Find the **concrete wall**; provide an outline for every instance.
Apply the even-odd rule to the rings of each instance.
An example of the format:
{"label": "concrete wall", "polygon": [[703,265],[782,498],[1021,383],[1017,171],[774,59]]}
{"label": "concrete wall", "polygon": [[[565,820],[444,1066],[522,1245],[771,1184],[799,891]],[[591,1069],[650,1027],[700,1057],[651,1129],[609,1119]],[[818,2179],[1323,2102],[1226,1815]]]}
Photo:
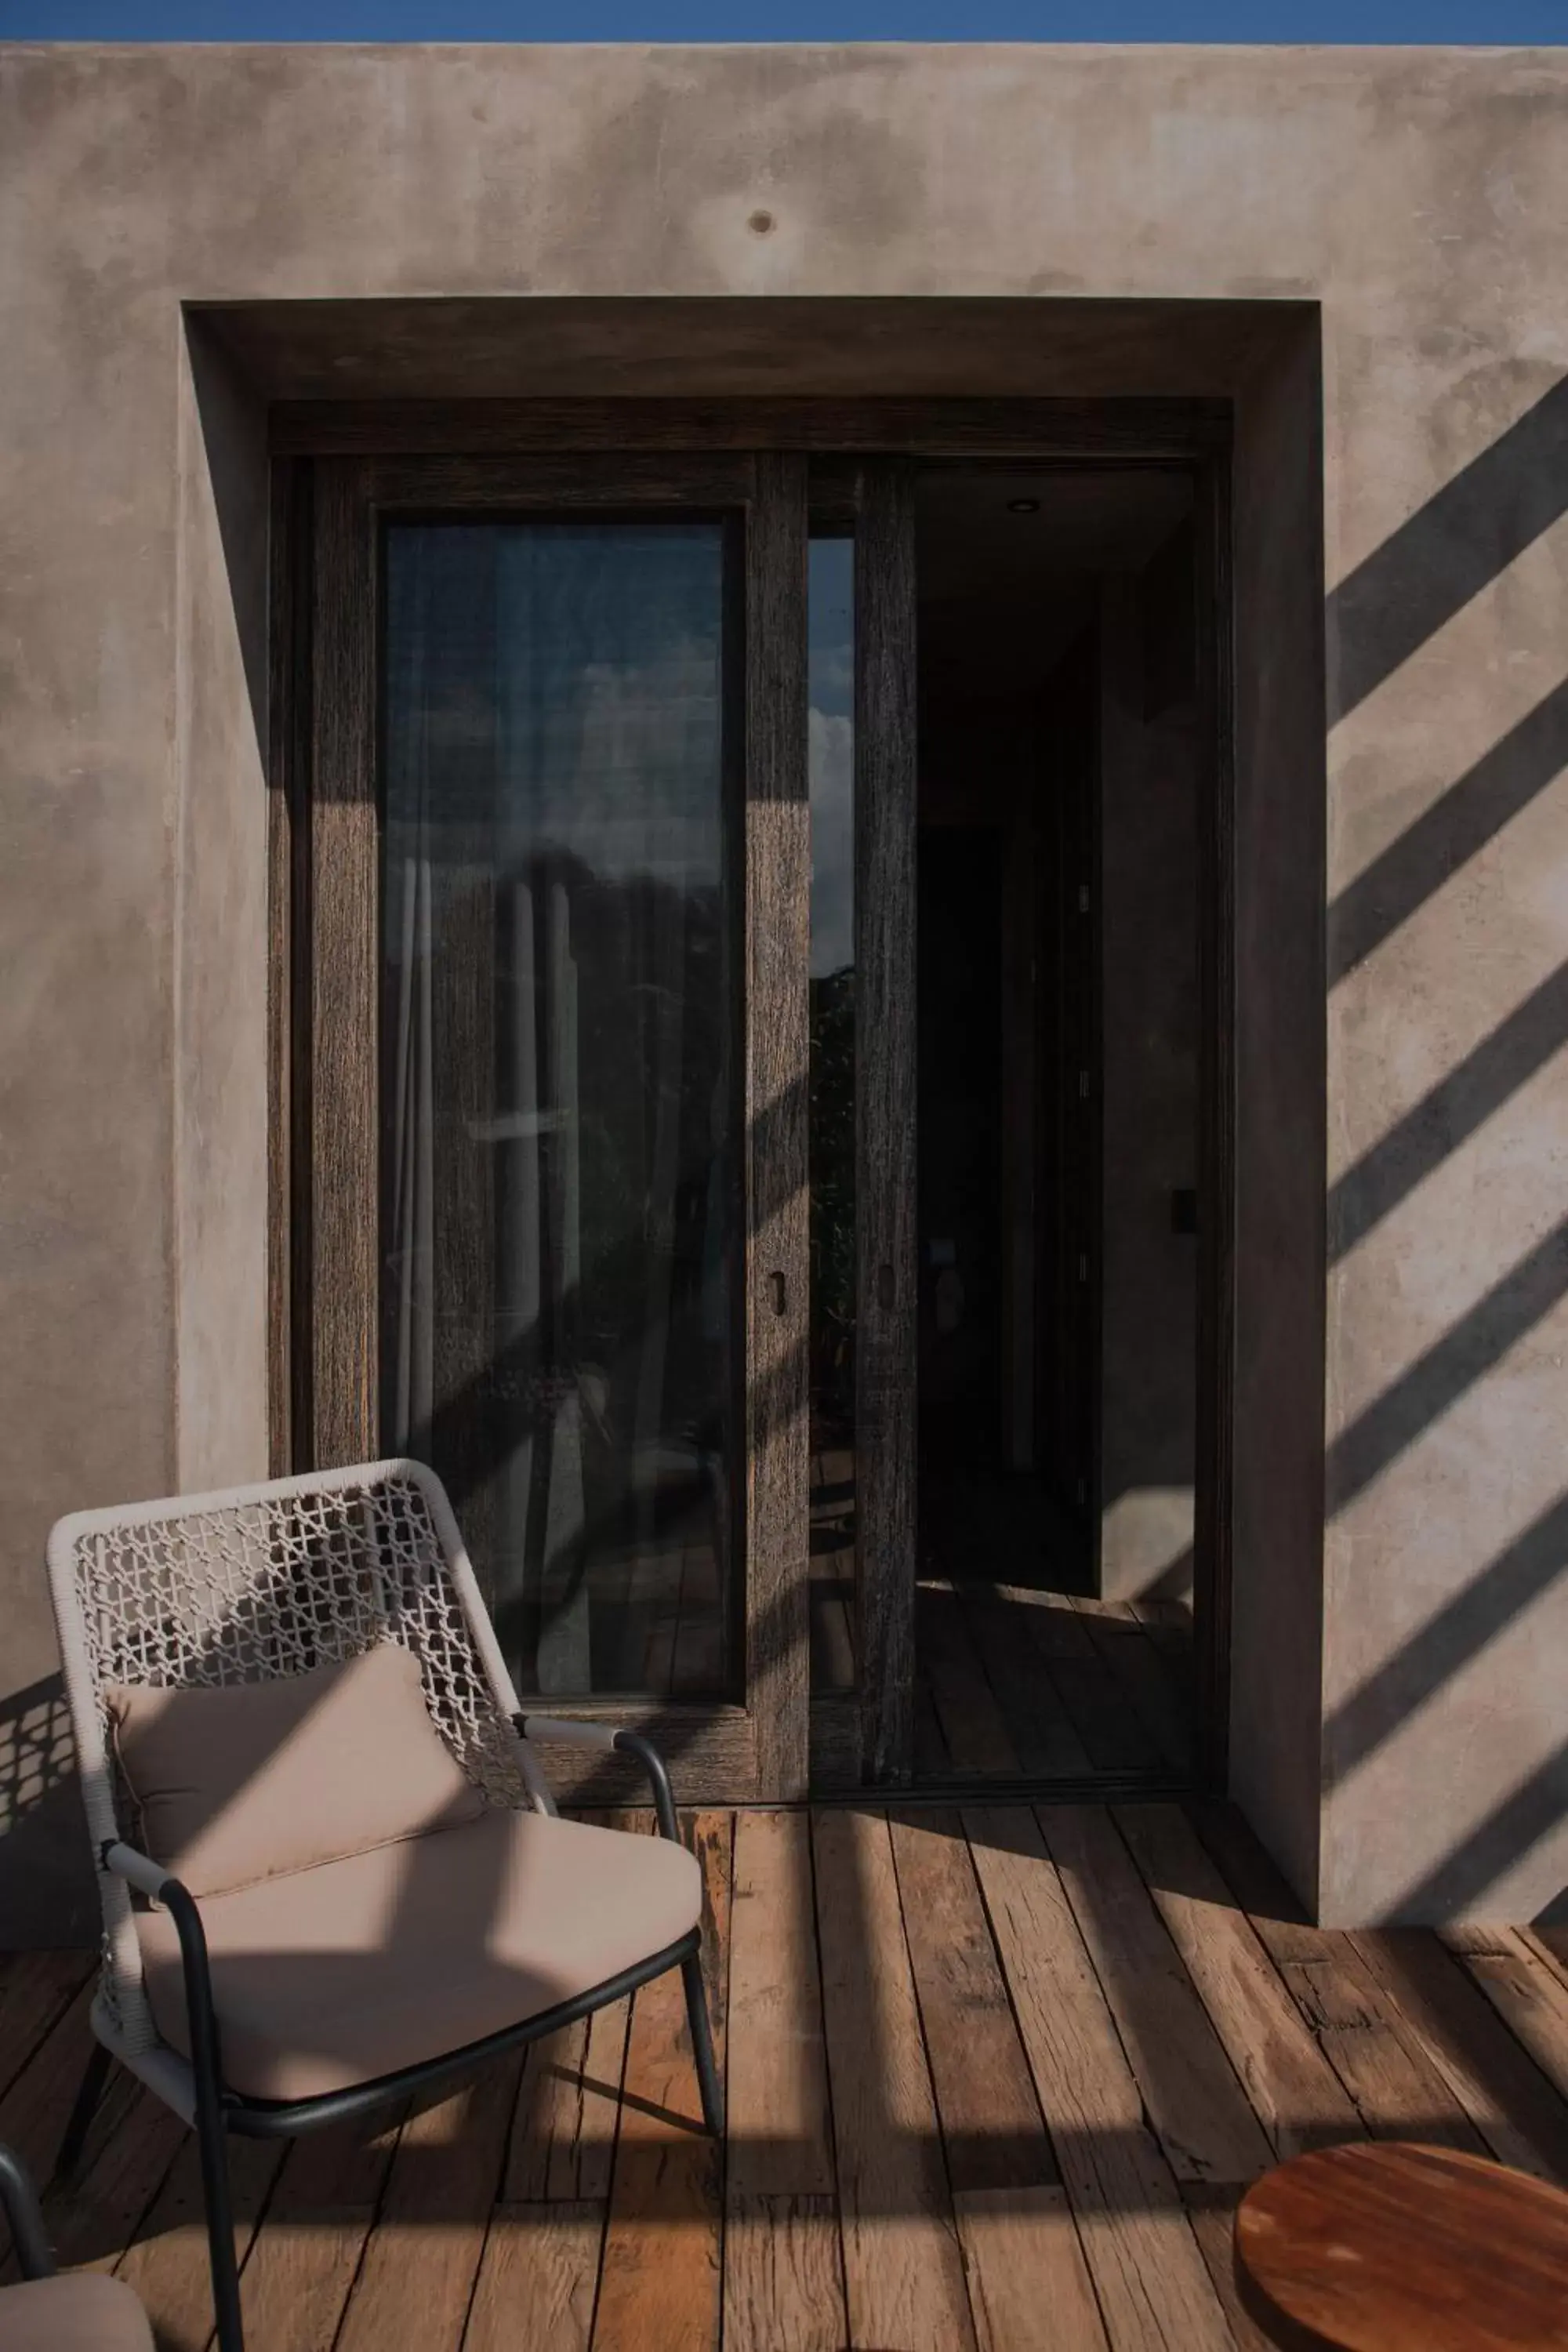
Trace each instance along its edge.
{"label": "concrete wall", "polygon": [[178,658],[174,748],[173,997],[174,1059],[173,1211],[175,1281],[174,1416],[177,1486],[197,1492],[267,1473],[266,1253],[268,1139],[267,987],[268,856],[267,739],[268,478],[265,411],[196,324],[189,336],[180,389]]}
{"label": "concrete wall", "polygon": [[[1237,400],[1238,1220],[1235,1787],[1326,1917],[1534,1911],[1568,1879],[1560,1697],[1568,1642],[1562,1472],[1568,1244],[1558,1222],[1568,1123],[1562,971],[1568,937],[1568,311],[1560,263],[1568,198],[1568,58],[1561,53],[1026,49],[29,49],[0,56],[0,646],[4,654],[0,1180],[5,1680],[28,1685],[52,1664],[37,1557],[56,1511],[262,1465],[260,784],[256,731],[257,404],[279,390],[1224,390]],[[205,388],[181,304],[222,304],[238,383]]]}

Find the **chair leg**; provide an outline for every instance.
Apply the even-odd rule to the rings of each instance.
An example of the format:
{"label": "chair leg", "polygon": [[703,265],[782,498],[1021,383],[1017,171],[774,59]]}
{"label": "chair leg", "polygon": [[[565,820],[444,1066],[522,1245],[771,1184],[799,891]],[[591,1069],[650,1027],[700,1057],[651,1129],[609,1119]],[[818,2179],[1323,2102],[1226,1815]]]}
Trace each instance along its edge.
{"label": "chair leg", "polygon": [[227,2137],[216,2100],[204,2099],[198,2091],[196,2122],[212,2283],[217,2352],[245,2352],[227,2163]]}
{"label": "chair leg", "polygon": [[681,1963],[690,2032],[698,2074],[705,2129],[715,2141],[722,2139],[725,2128],[723,2095],[718,2077],[700,1959],[694,1953]]}
{"label": "chair leg", "polygon": [[89,2128],[100,2104],[111,2063],[111,2052],[95,2038],[57,2156],[53,2179],[66,2186],[75,2182]]}

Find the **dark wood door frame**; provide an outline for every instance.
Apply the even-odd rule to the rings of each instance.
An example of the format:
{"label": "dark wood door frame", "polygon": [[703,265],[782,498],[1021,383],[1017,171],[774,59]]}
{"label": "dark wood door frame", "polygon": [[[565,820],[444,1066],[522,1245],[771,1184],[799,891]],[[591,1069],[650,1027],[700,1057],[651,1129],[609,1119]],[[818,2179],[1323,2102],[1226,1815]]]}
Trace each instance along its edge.
{"label": "dark wood door frame", "polygon": [[[309,1272],[336,1232],[330,1184],[314,1172],[308,988],[314,931],[321,918],[363,923],[365,911],[322,872],[310,814],[310,770],[323,750],[353,769],[353,715],[319,709],[309,664],[312,505],[333,532],[333,459],[374,457],[384,489],[447,497],[483,451],[492,489],[531,500],[608,462],[624,478],[677,453],[713,488],[726,467],[772,464],[774,496],[792,503],[804,549],[806,467],[858,515],[861,591],[913,635],[910,469],[878,460],[1011,457],[1070,467],[1087,462],[1184,466],[1195,482],[1200,682],[1210,772],[1201,801],[1199,1375],[1195,1545],[1196,1664],[1203,1780],[1224,1788],[1228,1732],[1236,1180],[1234,780],[1228,404],[1211,401],[613,401],[280,404],[272,411],[271,849],[269,1366],[273,1457],[280,1470],[304,1459],[322,1425],[321,1344],[298,1345],[312,1327]],[[895,1782],[908,1773],[913,1599],[913,1150],[911,1024],[910,1049],[877,1089],[858,1141],[885,1180],[909,1161],[902,1218],[889,1189],[876,1209],[864,1194],[859,1305],[867,1349],[862,1404],[884,1450],[861,1504],[867,1535],[878,1526],[908,1593],[862,1597],[862,1751],[867,1778]],[[862,836],[861,895],[913,854],[912,709],[907,751],[897,743],[913,683],[873,664],[858,689],[857,732],[888,730],[883,753],[857,780],[883,813]],[[804,923],[808,857],[804,750],[780,739],[776,770],[781,807],[770,850],[795,876],[796,923]],[[792,1690],[800,1739],[776,1760],[779,1794],[805,1788],[805,1592],[797,1627],[778,1614],[765,1669]],[[860,942],[913,1012],[913,929],[873,921]],[[804,710],[804,616],[776,614],[790,641],[777,683],[796,677]],[[900,1346],[910,1362],[908,1436],[886,1386],[887,1367]],[[754,1499],[806,1486],[804,1441],[797,1472],[781,1450]],[[900,1003],[884,999],[891,1032],[867,1010],[863,991],[860,1039],[896,1042]],[[363,1433],[371,1370],[354,1370],[354,1433]],[[803,1192],[795,1299],[804,1319],[806,1269]],[[328,830],[354,832],[353,796],[327,815]]]}
{"label": "dark wood door frame", "polygon": [[917,1444],[916,850],[917,729],[915,661],[916,607],[913,480],[908,464],[896,458],[866,464],[861,476],[856,536],[855,788],[857,1345],[857,1621],[863,1778],[873,1784],[909,1779],[913,1733]]}
{"label": "dark wood door frame", "polygon": [[1228,1782],[1233,1553],[1233,1453],[1236,1308],[1236,916],[1234,684],[1229,446],[1204,454],[1194,464],[1194,603],[1202,753],[1199,797],[1199,982],[1198,1316],[1194,1573],[1194,1636],[1198,1775],[1205,1788],[1223,1794]]}
{"label": "dark wood door frame", "polygon": [[[294,1377],[277,1381],[275,1441],[281,1459],[325,1466],[379,1455],[381,1118],[378,631],[380,532],[386,520],[580,513],[730,516],[743,535],[742,878],[744,1031],[736,1034],[743,1137],[742,1413],[734,1488],[745,1597],[735,1620],[741,1673],[732,1702],[572,1700],[570,1711],[645,1730],[681,1761],[683,1792],[696,1799],[800,1799],[807,1787],[807,1361],[806,999],[809,825],[805,765],[806,463],[799,456],[718,453],[584,460],[570,457],[321,458],[310,467],[308,569],[287,568],[293,614],[279,585],[279,633],[307,656],[308,713],[279,725],[292,772],[279,804],[289,817],[289,844],[275,843],[274,1004],[275,1098],[309,1136],[303,1159],[275,1168],[274,1343]],[[573,1751],[550,1760],[557,1786],[582,1769]]]}

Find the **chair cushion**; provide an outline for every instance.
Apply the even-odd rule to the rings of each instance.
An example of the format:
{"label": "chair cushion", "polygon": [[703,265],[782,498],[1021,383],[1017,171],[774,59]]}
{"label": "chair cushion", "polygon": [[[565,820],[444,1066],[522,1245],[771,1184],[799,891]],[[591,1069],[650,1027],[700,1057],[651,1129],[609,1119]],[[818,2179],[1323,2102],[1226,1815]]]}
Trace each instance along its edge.
{"label": "chair cushion", "polygon": [[[477,1822],[205,1900],[200,1907],[209,1951],[225,2082],[250,2098],[289,2101],[341,2089],[461,2048],[591,1988],[683,1937],[700,1917],[702,1883],[694,1857],[671,1841],[495,1807]],[[150,2005],[163,2038],[189,2055],[177,1936],[167,1912],[137,1915]]]}
{"label": "chair cushion", "polygon": [[148,1854],[181,1877],[194,1895],[224,1893],[412,1837],[431,1827],[475,1820],[486,1802],[443,1743],[426,1706],[417,1660],[400,1645],[382,1643],[357,1656],[297,1675],[248,1685],[171,1689],[110,1685],[105,1695],[119,1761],[140,1816],[138,1837]]}
{"label": "chair cushion", "polygon": [[153,2352],[153,2340],[147,2318],[136,2295],[123,2282],[91,2272],[50,2278],[0,2289],[0,2352]]}

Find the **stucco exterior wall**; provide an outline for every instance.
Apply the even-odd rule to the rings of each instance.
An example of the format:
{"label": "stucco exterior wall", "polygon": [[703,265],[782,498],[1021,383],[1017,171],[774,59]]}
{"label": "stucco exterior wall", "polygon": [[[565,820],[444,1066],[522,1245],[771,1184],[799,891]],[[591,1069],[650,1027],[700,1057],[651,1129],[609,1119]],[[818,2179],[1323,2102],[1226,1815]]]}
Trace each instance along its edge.
{"label": "stucco exterior wall", "polygon": [[[858,368],[863,390],[1229,390],[1237,401],[1238,1350],[1235,1789],[1324,1917],[1533,1913],[1568,1880],[1561,1696],[1568,1656],[1567,1510],[1557,1445],[1568,1402],[1568,1242],[1559,1220],[1568,1122],[1562,970],[1568,937],[1568,56],[1559,53],[1034,49],[52,49],[0,51],[0,657],[4,662],[0,1175],[3,1679],[18,1689],[51,1666],[39,1548],[57,1511],[263,1466],[264,812],[258,718],[261,383],[205,375],[181,304],[316,303],[313,365],[344,393],[388,385],[364,305],[449,297],[489,307],[464,382],[525,392],[575,364],[584,390],[830,389]],[[1321,306],[1273,350],[1194,331],[1156,348],[1093,323],[1090,299]],[[894,337],[859,303],[1016,301],[1010,330]],[[844,334],[784,334],[792,301],[842,302]],[[659,327],[660,299],[712,310],[720,328]],[[615,303],[641,320],[617,342]]]}

